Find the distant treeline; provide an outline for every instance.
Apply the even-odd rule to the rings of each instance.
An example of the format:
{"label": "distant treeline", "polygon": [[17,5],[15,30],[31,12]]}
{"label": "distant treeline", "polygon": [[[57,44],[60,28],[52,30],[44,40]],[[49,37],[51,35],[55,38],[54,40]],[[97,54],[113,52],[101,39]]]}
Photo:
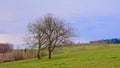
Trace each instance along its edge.
{"label": "distant treeline", "polygon": [[94,41],[90,41],[90,43],[96,43],[94,44],[98,43],[109,44],[120,44],[120,39],[118,38],[115,38],[111,39],[107,39]]}

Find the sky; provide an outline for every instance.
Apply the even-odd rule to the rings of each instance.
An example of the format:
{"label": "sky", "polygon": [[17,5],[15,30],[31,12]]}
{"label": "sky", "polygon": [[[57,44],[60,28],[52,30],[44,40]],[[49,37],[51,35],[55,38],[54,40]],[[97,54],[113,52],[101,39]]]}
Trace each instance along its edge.
{"label": "sky", "polygon": [[50,13],[54,15],[63,19],[72,26],[75,32],[76,36],[73,40],[76,42],[80,42],[83,43],[88,42],[92,40],[107,39],[116,38],[120,38],[120,0],[0,0],[0,43],[12,43],[16,45],[19,45],[24,44],[23,38],[27,33],[27,27],[28,23],[33,22],[35,19],[40,17],[48,13]]}

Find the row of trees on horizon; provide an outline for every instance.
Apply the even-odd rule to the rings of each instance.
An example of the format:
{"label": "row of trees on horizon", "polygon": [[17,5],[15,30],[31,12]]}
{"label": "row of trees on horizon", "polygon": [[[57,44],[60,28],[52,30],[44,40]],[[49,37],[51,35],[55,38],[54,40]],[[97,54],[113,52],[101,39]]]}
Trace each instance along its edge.
{"label": "row of trees on horizon", "polygon": [[111,44],[120,44],[120,38],[114,38],[112,39],[106,39],[100,40],[90,41],[90,43],[98,43]]}

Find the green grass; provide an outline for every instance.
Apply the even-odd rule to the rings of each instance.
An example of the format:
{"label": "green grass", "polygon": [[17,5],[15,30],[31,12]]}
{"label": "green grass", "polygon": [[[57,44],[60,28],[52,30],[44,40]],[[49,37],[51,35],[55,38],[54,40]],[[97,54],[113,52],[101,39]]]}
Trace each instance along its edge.
{"label": "green grass", "polygon": [[26,60],[14,62],[2,63],[0,64],[0,68],[120,68],[120,45],[114,45],[106,46],[102,45],[100,46],[94,45],[96,46],[84,46],[68,47],[57,49],[60,50],[65,54],[60,54],[52,56],[52,59],[48,60],[47,57],[43,57],[41,60],[35,59]]}

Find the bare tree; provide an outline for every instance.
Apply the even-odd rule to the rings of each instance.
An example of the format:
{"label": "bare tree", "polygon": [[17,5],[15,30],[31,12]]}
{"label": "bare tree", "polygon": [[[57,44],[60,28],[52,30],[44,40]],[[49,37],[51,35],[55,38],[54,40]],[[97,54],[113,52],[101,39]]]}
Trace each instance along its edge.
{"label": "bare tree", "polygon": [[60,19],[49,14],[45,16],[43,21],[44,25],[44,32],[47,36],[48,42],[48,46],[47,44],[48,48],[48,52],[49,50],[48,56],[49,60],[51,58],[51,54],[52,52],[56,47],[64,45],[64,44],[68,39],[69,41],[69,39],[72,35],[72,33],[70,29],[67,25],[65,25],[64,21]]}
{"label": "bare tree", "polygon": [[26,40],[27,44],[33,46],[33,47],[37,47],[38,49],[37,55],[38,59],[41,59],[41,54],[40,53],[42,48],[44,47],[47,40],[46,38],[46,34],[45,36],[43,32],[42,33],[43,28],[43,24],[41,19],[38,20],[31,24],[31,22],[28,26],[28,29],[30,34],[29,35]]}
{"label": "bare tree", "polygon": [[5,53],[12,52],[13,49],[13,45],[8,43],[1,43],[0,46],[0,53],[4,54]]}

